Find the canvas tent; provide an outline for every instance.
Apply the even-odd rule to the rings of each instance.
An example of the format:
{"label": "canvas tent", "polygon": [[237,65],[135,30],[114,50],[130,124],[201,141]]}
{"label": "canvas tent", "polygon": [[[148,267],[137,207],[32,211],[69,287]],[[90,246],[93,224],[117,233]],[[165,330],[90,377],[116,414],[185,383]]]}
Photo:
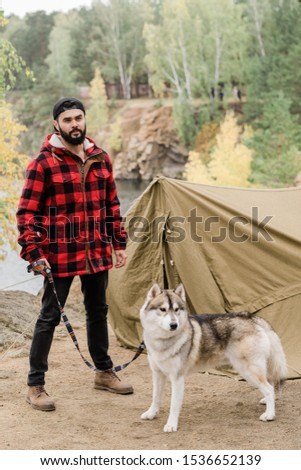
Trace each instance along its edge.
{"label": "canvas tent", "polygon": [[161,177],[154,180],[132,206],[125,216],[125,224],[129,237],[127,252],[128,256],[127,264],[124,268],[111,270],[108,294],[110,322],[120,343],[127,347],[136,348],[143,337],[139,317],[139,311],[153,282],[157,282],[161,286],[173,288],[180,282],[184,284],[191,313],[237,312],[242,311],[255,312],[269,321],[280,336],[286,354],[289,367],[289,378],[301,377],[301,188],[275,189],[251,189],[210,186]]}

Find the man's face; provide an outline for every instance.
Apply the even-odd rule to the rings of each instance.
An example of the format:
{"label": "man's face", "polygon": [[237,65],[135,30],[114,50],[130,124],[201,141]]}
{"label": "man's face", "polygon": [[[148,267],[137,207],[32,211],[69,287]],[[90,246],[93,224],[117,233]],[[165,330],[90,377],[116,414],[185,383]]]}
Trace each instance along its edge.
{"label": "man's face", "polygon": [[85,138],[86,132],[86,123],[85,116],[82,110],[76,109],[71,109],[63,112],[58,116],[57,120],[53,121],[54,126],[60,133],[62,138],[68,143],[72,145],[79,145],[83,143]]}

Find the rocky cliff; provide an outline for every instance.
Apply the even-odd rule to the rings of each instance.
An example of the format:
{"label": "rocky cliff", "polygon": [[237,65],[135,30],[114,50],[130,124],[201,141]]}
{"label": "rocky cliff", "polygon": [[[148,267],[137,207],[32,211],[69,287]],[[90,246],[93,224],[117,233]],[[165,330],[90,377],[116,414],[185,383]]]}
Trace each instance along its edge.
{"label": "rocky cliff", "polygon": [[108,142],[105,148],[112,155],[114,167],[115,179],[124,179],[152,180],[156,176],[161,175],[175,178],[181,176],[188,157],[188,150],[181,144],[175,124],[172,115],[172,106],[166,106],[154,107],[154,105],[142,106],[137,104],[128,107],[119,113],[120,125],[119,136],[121,144],[121,148],[117,151],[110,144],[109,134],[112,133],[113,124],[106,126],[105,131],[98,135],[98,142]]}
{"label": "rocky cliff", "polygon": [[[12,357],[22,356],[28,354],[34,327],[40,310],[42,290],[36,295],[16,290],[18,291],[0,291],[0,358],[5,356]],[[76,330],[80,322],[84,321],[85,317],[79,278],[76,277],[71,287],[69,296],[64,309],[69,318],[74,329]],[[62,322],[58,331],[64,336],[67,335],[65,327]]]}

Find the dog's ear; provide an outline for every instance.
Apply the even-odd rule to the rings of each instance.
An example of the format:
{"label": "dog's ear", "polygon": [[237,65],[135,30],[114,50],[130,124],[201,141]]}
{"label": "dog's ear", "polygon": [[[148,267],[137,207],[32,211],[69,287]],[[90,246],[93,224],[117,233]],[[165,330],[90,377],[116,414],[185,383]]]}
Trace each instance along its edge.
{"label": "dog's ear", "polygon": [[183,302],[186,302],[186,298],[185,291],[183,284],[181,284],[183,283],[179,284],[175,290],[175,293],[181,298]]}
{"label": "dog's ear", "polygon": [[148,300],[151,300],[161,293],[161,289],[159,285],[156,282],[151,288],[149,291],[147,296]]}

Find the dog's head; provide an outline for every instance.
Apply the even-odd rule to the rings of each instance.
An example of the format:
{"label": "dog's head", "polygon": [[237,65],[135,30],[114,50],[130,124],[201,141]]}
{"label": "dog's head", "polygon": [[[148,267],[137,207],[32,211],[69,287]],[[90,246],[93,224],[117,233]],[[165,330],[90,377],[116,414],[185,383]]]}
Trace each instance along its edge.
{"label": "dog's head", "polygon": [[175,290],[167,289],[161,290],[158,284],[154,284],[148,293],[144,304],[140,311],[140,315],[142,326],[145,328],[159,328],[169,332],[180,330],[182,325],[184,324],[187,318],[186,298],[183,285],[181,283]]}

